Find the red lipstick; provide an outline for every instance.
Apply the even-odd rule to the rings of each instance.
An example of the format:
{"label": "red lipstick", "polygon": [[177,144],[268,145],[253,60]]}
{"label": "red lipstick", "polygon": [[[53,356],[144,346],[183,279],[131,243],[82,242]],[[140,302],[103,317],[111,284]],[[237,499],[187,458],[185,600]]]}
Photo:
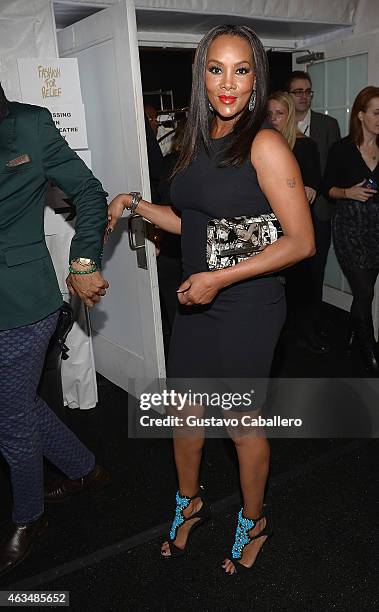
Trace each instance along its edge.
{"label": "red lipstick", "polygon": [[219,100],[223,103],[229,105],[227,104],[232,104],[237,98],[234,96],[229,96],[221,95],[220,97],[219,95]]}

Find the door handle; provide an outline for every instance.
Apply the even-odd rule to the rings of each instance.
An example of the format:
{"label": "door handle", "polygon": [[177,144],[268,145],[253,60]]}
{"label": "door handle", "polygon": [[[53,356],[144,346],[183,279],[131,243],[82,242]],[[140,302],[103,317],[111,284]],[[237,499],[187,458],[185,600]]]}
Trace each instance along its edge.
{"label": "door handle", "polygon": [[145,222],[142,216],[135,214],[137,215],[130,215],[128,219],[128,236],[130,249],[136,253],[137,257],[137,263],[138,267],[144,269],[148,269],[146,252],[145,239],[146,235],[145,228]]}

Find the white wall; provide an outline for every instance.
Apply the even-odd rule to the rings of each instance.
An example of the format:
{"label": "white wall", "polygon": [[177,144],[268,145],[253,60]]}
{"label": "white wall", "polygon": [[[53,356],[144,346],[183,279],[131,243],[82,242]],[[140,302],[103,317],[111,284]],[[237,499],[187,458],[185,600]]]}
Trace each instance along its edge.
{"label": "white wall", "polygon": [[[368,53],[368,84],[375,85],[379,85],[379,0],[361,0],[359,4],[355,17],[355,25],[351,28],[345,30],[336,34],[331,34],[324,37],[317,37],[304,39],[303,43],[299,49],[310,49],[314,51],[323,51],[325,54],[325,59],[333,59],[361,53]],[[295,63],[295,56],[294,58],[294,69],[302,69],[303,67]]]}
{"label": "white wall", "polygon": [[378,0],[361,0],[359,2],[354,20],[355,24],[354,31],[357,34],[366,32],[371,32],[374,30],[379,29],[379,4]]}
{"label": "white wall", "polygon": [[[324,51],[326,60],[349,56],[360,53],[368,53],[368,84],[375,85],[379,85],[379,28],[369,33],[351,33],[347,38],[338,38],[327,41],[323,43],[319,42],[315,44],[310,40],[305,47],[314,50]],[[294,69],[301,69],[303,66],[294,64]]]}

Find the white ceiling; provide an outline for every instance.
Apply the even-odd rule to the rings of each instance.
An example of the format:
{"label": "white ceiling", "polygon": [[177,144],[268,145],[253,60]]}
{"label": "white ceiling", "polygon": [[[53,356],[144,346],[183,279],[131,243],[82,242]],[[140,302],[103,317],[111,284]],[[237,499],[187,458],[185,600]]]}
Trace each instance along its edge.
{"label": "white ceiling", "polygon": [[[225,2],[219,3],[223,10],[220,14],[216,14],[217,1],[213,0],[210,11],[199,11],[198,3],[187,12],[182,10],[168,10],[167,6],[161,11],[162,3],[155,3],[156,9],[148,8],[149,2],[140,2],[145,8],[138,8],[138,0],[136,12],[138,29],[141,32],[152,32],[181,33],[187,35],[202,35],[212,27],[221,23],[236,23],[250,25],[262,39],[302,39],[306,37],[319,35],[345,28],[350,25],[346,20],[339,20],[331,17],[315,21],[309,13],[306,19],[295,19],[287,13],[282,20],[280,17],[263,18],[262,13],[258,17],[249,15],[254,11],[254,5],[252,1],[247,12],[246,3],[239,0],[232,0],[228,2],[229,8],[225,11]],[[87,0],[82,3],[78,0],[56,0],[54,4],[54,12],[58,30],[66,27],[102,9],[108,4],[113,4],[115,0],[105,0],[102,4],[97,0],[92,4]],[[245,11],[245,16],[237,15],[236,13]],[[173,1],[173,6],[177,5]],[[334,0],[330,0],[332,4]]]}
{"label": "white ceiling", "polygon": [[304,37],[322,34],[346,27],[346,25],[340,25],[324,23],[320,24],[301,21],[286,21],[258,19],[231,15],[199,14],[170,11],[148,10],[136,10],[138,31],[151,32],[161,31],[169,33],[180,32],[188,34],[204,34],[211,28],[222,23],[249,25],[262,38],[289,38]]}
{"label": "white ceiling", "polygon": [[53,2],[54,12],[57,29],[62,29],[71,25],[103,9],[103,7],[81,4],[74,4],[59,2]]}

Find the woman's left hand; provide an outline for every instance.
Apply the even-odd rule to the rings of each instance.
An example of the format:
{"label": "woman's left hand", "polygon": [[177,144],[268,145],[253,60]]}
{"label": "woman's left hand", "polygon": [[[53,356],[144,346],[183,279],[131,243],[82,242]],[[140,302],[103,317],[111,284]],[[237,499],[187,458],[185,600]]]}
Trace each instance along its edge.
{"label": "woman's left hand", "polygon": [[177,291],[178,299],[180,304],[188,306],[195,305],[208,304],[213,301],[213,300],[221,288],[221,285],[218,277],[217,272],[200,272],[202,273],[193,274],[181,284]]}
{"label": "woman's left hand", "polygon": [[310,187],[306,186],[305,185],[305,190],[307,199],[309,204],[311,204],[313,203],[315,199],[317,194],[316,190]]}

